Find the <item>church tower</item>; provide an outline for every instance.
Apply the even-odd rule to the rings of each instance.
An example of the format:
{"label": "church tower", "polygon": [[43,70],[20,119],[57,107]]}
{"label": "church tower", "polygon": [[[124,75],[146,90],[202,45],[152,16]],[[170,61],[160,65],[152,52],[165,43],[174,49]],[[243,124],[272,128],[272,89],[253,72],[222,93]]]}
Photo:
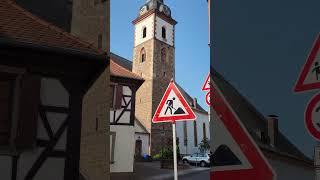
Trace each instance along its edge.
{"label": "church tower", "polygon": [[153,155],[161,150],[161,147],[169,147],[170,141],[172,143],[172,132],[170,123],[152,124],[151,120],[156,109],[171,79],[174,78],[175,70],[175,50],[174,46],[175,26],[177,23],[171,16],[171,11],[169,7],[164,4],[163,0],[147,0],[144,5],[140,8],[139,15],[133,22],[135,28],[134,33],[133,66],[131,71],[143,77],[145,81],[136,93],[135,111],[136,117],[147,129],[151,135],[151,140],[150,153]]}

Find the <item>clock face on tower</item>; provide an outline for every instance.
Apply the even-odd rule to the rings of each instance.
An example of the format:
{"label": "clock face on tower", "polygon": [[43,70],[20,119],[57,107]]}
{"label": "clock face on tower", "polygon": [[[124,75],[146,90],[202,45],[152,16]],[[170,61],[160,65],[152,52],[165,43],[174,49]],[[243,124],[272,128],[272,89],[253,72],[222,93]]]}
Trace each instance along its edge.
{"label": "clock face on tower", "polygon": [[147,10],[147,6],[143,6],[140,10],[140,15],[141,15],[147,12],[148,8]]}

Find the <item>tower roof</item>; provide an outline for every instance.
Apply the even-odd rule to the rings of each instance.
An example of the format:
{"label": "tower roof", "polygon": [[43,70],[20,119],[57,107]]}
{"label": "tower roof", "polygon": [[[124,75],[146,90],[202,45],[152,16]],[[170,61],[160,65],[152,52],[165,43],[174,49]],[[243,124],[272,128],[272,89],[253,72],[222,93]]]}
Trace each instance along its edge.
{"label": "tower roof", "polygon": [[141,6],[139,13],[139,17],[140,16],[151,10],[158,10],[159,12],[163,12],[166,16],[171,17],[171,11],[169,7],[169,6],[166,5],[163,0],[146,0],[145,4]]}

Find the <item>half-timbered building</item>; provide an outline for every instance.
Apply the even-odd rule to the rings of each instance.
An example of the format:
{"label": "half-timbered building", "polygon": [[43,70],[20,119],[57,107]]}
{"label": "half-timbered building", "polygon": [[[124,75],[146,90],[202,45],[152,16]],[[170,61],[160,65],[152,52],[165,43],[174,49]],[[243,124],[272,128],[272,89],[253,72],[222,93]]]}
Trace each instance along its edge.
{"label": "half-timbered building", "polygon": [[[101,51],[92,47],[92,46],[34,16],[10,0],[1,0],[0,5],[0,120],[0,180],[78,180],[79,176],[81,139],[82,119],[83,98],[95,81],[108,66],[107,56]],[[106,145],[103,151],[106,152]]]}
{"label": "half-timbered building", "polygon": [[116,55],[111,54],[110,61],[110,86],[111,90],[110,113],[110,142],[111,165],[110,164],[111,179],[129,179],[133,178],[133,169],[135,146],[135,141],[134,137],[135,133],[135,95],[137,90],[143,82],[142,78],[128,70],[119,64],[117,64],[122,58]]}

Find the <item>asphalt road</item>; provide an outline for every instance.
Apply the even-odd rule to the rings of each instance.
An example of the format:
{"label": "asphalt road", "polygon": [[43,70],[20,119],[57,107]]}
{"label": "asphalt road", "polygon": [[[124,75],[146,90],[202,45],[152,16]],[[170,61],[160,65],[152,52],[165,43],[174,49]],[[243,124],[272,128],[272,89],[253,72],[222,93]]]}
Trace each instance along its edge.
{"label": "asphalt road", "polygon": [[179,180],[210,180],[210,170],[206,170],[208,171],[203,171],[198,173],[188,174],[181,176],[179,176]]}
{"label": "asphalt road", "polygon": [[[158,162],[153,162],[149,163],[135,163],[134,170],[134,180],[173,180],[173,170],[171,169],[160,169],[160,163]],[[179,176],[178,174],[178,179],[181,180],[209,180],[209,175],[210,169],[208,168],[201,168],[199,167],[191,166],[190,169],[182,170],[178,170]]]}

